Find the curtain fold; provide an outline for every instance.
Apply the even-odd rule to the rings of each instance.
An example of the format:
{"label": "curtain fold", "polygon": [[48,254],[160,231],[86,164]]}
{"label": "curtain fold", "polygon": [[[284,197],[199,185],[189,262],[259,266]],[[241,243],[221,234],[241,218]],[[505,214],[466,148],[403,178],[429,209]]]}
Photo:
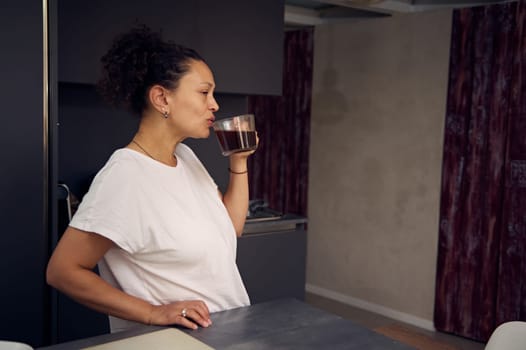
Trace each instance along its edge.
{"label": "curtain fold", "polygon": [[270,208],[286,213],[292,213],[307,216],[307,197],[311,99],[313,52],[313,28],[285,32],[284,44],[283,89],[283,96],[248,96],[248,111],[255,114],[256,126],[260,140],[258,150],[249,160],[251,199],[262,199],[268,202]]}
{"label": "curtain fold", "polygon": [[443,160],[438,254],[434,321],[436,329],[485,342],[497,325],[508,320],[526,320],[526,220],[526,29],[526,3],[521,1],[511,3],[455,10],[453,14],[453,23]]}

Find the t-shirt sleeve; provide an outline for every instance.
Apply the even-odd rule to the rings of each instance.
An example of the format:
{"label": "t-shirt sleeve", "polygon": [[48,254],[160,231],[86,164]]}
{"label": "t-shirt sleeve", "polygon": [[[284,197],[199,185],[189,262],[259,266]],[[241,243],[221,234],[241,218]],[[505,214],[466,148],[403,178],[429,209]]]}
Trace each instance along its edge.
{"label": "t-shirt sleeve", "polygon": [[88,192],[83,198],[76,212],[69,225],[84,231],[96,233],[109,239],[126,251],[130,253],[138,252],[144,245],[144,236],[141,227],[138,202],[140,199],[135,182],[130,170],[123,164],[109,162],[95,177]]}

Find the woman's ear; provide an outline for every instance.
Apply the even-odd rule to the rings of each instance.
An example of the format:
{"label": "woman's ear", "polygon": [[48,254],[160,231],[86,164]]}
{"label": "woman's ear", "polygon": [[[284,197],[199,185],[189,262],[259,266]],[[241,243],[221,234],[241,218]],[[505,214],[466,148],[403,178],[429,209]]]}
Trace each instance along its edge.
{"label": "woman's ear", "polygon": [[159,85],[153,85],[149,90],[148,96],[151,104],[157,111],[162,114],[169,113],[168,108],[167,93],[166,89]]}

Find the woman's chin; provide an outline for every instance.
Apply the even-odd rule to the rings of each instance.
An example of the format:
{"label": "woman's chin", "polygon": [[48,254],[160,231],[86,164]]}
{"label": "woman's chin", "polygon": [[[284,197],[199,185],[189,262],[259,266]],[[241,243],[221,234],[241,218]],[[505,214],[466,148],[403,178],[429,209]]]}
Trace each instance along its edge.
{"label": "woman's chin", "polygon": [[205,139],[209,137],[211,133],[209,129],[206,129],[208,130],[202,132],[198,134],[196,133],[195,135],[191,136],[191,138],[196,139]]}

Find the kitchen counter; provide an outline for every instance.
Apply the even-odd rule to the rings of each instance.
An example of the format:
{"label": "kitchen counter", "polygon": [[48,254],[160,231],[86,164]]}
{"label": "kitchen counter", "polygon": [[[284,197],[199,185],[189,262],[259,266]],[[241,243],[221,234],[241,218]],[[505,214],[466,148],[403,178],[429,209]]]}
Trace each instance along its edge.
{"label": "kitchen counter", "polygon": [[284,214],[284,215],[272,217],[265,217],[247,218],[243,232],[244,234],[263,233],[284,231],[291,230],[296,230],[299,225],[304,226],[307,222],[307,218],[293,214]]}
{"label": "kitchen counter", "polygon": [[[409,350],[413,348],[386,337],[373,331],[357,325],[350,321],[318,309],[294,299],[282,299],[274,301],[211,314],[213,325],[208,328],[201,328],[195,331],[180,328],[184,332],[203,343],[216,349],[241,349],[245,350],[258,349],[284,349],[291,350],[298,349],[307,350],[311,349],[384,350]],[[100,336],[43,348],[39,350],[62,350],[79,349],[128,338],[161,330],[168,327],[141,326],[133,330]],[[176,349],[180,343],[176,342],[165,344],[156,344],[156,349]]]}
{"label": "kitchen counter", "polygon": [[253,304],[283,298],[292,297],[300,300],[304,300],[305,292],[306,257],[307,233],[305,227],[307,222],[307,218],[291,214],[271,218],[264,217],[248,221],[245,226],[243,235],[238,239],[237,256],[238,267],[251,301]]}

